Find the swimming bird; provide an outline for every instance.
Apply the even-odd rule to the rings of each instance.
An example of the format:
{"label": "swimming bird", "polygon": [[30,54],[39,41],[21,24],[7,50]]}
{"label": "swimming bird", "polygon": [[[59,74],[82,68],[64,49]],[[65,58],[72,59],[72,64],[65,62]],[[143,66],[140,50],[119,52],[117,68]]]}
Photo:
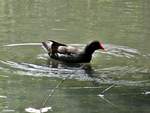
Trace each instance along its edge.
{"label": "swimming bird", "polygon": [[93,41],[85,46],[82,50],[76,47],[75,47],[68,45],[57,42],[52,40],[47,40],[49,41],[42,42],[42,44],[44,48],[49,53],[47,54],[51,57],[50,58],[60,61],[67,63],[89,63],[91,61],[92,57],[92,55],[95,51],[96,50],[100,49],[105,50],[101,42],[97,41]]}

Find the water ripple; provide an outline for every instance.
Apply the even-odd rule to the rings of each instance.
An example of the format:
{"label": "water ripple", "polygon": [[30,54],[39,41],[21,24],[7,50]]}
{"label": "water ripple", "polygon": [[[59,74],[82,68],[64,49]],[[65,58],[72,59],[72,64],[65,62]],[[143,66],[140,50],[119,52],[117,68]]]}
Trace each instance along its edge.
{"label": "water ripple", "polygon": [[137,86],[142,85],[150,85],[150,84],[148,84],[147,75],[150,74],[150,70],[149,69],[132,67],[124,66],[125,67],[118,66],[114,67],[106,68],[91,70],[91,73],[90,71],[83,68],[72,67],[64,68],[66,67],[51,68],[49,67],[32,64],[26,63],[19,63],[11,61],[0,61],[2,63],[6,65],[11,68],[3,68],[3,71],[12,72],[15,74],[32,76],[37,77],[45,77],[64,78],[68,77],[68,79],[73,79],[81,81],[93,81],[97,83],[106,84],[111,84],[124,85],[128,85],[133,86],[131,85]]}
{"label": "water ripple", "polygon": [[[70,68],[66,69],[62,68],[52,68],[38,65],[26,63],[18,63],[10,61],[3,61],[1,60],[0,62],[6,65],[11,67],[13,69],[10,69],[6,68],[2,70],[5,71],[3,70],[9,71],[13,71],[13,73],[24,75],[28,75],[37,77],[41,77],[45,76],[50,77],[56,77],[61,78],[65,77],[69,75],[71,77],[69,78],[80,79],[78,78],[82,79],[82,77],[85,73],[84,70],[76,68]],[[84,77],[83,78],[84,80]]]}
{"label": "water ripple", "polygon": [[[102,52],[100,53],[104,53],[106,54],[118,57],[125,57],[130,58],[134,57],[138,55],[142,55],[141,54],[138,50],[133,48],[129,48],[128,46],[123,46],[111,44],[104,44],[105,49],[106,47],[107,52],[100,51]],[[3,46],[9,47],[24,46],[40,46],[43,44],[39,43],[20,43],[16,44],[8,44]],[[84,44],[69,44],[67,45],[75,46],[81,48],[82,48],[86,45]]]}
{"label": "water ripple", "polygon": [[[144,67],[126,66],[116,66],[104,68],[98,68],[91,70],[84,68],[77,67],[73,66],[71,67],[60,63],[56,64],[59,65],[55,67],[50,64],[45,66],[29,63],[22,62],[20,63],[12,61],[6,60],[7,61],[1,60],[0,59],[0,63],[4,65],[0,67],[0,71],[1,70],[8,73],[8,72],[20,75],[25,75],[37,77],[41,77],[45,76],[48,77],[65,78],[69,75],[68,79],[72,79],[84,81],[93,81],[97,83],[110,84],[132,85],[142,85],[146,83],[148,85],[147,75],[150,74],[150,70],[149,69]],[[96,54],[99,55],[99,53],[105,54],[108,55],[115,57],[132,58],[137,58],[138,56],[142,57],[143,55],[138,50],[133,48],[129,48],[128,46],[124,46],[109,44],[104,44],[105,49],[106,47],[107,52],[97,51]],[[8,47],[25,46],[41,46],[41,43],[22,43],[18,44],[12,44],[4,45],[4,47]],[[45,53],[39,53],[36,57],[36,59],[47,60],[48,60],[49,56]],[[81,48],[85,46],[84,44],[69,44]]]}
{"label": "water ripple", "polygon": [[105,46],[108,52],[106,54],[112,55],[118,57],[123,57],[132,58],[136,56],[139,56],[140,54],[140,52],[136,49],[130,48],[126,46],[121,46],[109,44],[106,44]]}

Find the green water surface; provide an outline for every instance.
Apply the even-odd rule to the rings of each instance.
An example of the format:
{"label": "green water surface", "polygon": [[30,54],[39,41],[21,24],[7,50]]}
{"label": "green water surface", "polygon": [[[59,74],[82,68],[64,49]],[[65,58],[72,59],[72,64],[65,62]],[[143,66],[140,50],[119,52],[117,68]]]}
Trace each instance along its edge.
{"label": "green water surface", "polygon": [[[26,113],[25,109],[30,107],[38,109],[45,107],[52,107],[52,109],[47,112],[60,113],[150,113],[150,0],[0,0],[0,113]],[[83,68],[79,66],[65,64],[53,61],[49,59],[46,53],[41,47],[40,43],[49,39],[54,40],[64,43],[71,44],[77,44],[77,46],[81,47],[93,40],[98,40],[103,42],[107,52],[99,51],[95,52],[92,60],[90,64],[86,64]],[[53,96],[49,98],[47,102],[43,105],[44,101],[49,94],[50,91],[60,83],[65,77],[66,79],[55,91]]]}

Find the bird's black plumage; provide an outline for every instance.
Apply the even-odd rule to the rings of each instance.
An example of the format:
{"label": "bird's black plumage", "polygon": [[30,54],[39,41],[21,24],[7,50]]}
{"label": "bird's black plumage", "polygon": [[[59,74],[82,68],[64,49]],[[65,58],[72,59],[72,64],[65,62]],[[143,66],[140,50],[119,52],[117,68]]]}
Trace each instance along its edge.
{"label": "bird's black plumage", "polygon": [[93,41],[87,45],[85,47],[83,50],[81,50],[77,48],[71,46],[65,45],[67,44],[62,44],[55,41],[49,40],[50,41],[42,42],[42,43],[44,47],[47,51],[50,57],[56,60],[57,60],[68,63],[88,63],[90,62],[92,58],[92,54],[93,54],[95,50],[99,49],[103,49],[104,51],[104,49],[100,42],[96,41]]}

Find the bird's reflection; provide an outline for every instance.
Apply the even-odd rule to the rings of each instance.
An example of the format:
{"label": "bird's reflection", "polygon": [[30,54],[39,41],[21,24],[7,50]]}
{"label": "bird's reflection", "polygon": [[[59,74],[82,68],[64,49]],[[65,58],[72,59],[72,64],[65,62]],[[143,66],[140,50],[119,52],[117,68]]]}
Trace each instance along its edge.
{"label": "bird's reflection", "polygon": [[[48,59],[47,63],[48,67],[53,68],[61,69],[59,68],[63,69],[67,69],[71,70],[75,72],[77,70],[80,72],[77,74],[82,74],[84,77],[84,75],[89,77],[92,78],[92,83],[93,81],[94,86],[99,86],[100,84],[99,80],[98,82],[97,79],[97,75],[95,71],[92,67],[90,63],[79,64],[75,64],[60,62],[52,59]],[[85,73],[82,73],[83,72]]]}

